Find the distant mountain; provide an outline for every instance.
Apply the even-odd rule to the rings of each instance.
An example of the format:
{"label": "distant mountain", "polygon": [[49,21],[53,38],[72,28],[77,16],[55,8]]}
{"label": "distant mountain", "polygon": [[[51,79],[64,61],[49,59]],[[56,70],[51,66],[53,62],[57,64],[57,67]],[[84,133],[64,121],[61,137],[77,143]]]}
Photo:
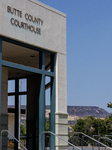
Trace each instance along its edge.
{"label": "distant mountain", "polygon": [[94,116],[97,118],[105,118],[107,115],[107,117],[111,114],[109,113],[105,110],[101,108],[94,106],[67,106],[67,111],[69,116],[77,116],[81,117]]}
{"label": "distant mountain", "polygon": [[[107,117],[111,114],[109,113],[105,110],[101,108],[94,106],[67,106],[68,118],[69,125],[70,124],[74,124],[76,123],[78,118],[80,117],[95,116],[97,118],[105,118],[107,115]],[[48,119],[50,111],[50,106],[48,105],[44,108],[46,109],[45,111],[46,115],[45,115]],[[26,105],[22,105],[21,108],[21,109],[26,110]],[[9,105],[8,108],[14,108],[14,105]]]}

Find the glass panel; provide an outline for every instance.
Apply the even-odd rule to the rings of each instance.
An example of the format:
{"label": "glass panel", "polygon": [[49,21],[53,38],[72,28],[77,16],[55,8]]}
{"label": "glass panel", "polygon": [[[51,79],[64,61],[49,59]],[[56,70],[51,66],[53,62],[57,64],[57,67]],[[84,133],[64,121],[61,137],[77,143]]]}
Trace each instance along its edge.
{"label": "glass panel", "polygon": [[[24,136],[26,135],[26,114],[27,110],[26,112],[27,104],[27,95],[19,95],[19,97],[21,101],[21,127],[25,128],[24,129],[24,133],[20,133]],[[24,145],[26,142],[26,137],[21,137],[21,139],[25,142]]]}
{"label": "glass panel", "polygon": [[51,78],[47,76],[45,78],[45,85],[49,83],[51,80]]}
{"label": "glass panel", "polygon": [[15,91],[15,80],[8,80],[8,93],[16,92]]}
{"label": "glass panel", "polygon": [[24,47],[18,45],[3,41],[3,46],[2,59],[6,61],[8,61],[19,64],[32,67],[37,68],[39,68],[39,51],[37,51]]}
{"label": "glass panel", "polygon": [[15,96],[8,96],[8,106],[11,106],[15,107]]}
{"label": "glass panel", "polygon": [[[8,96],[8,129],[14,136],[14,134],[15,122],[14,124],[15,118],[14,120],[15,116],[15,96]],[[7,149],[11,149],[10,148],[14,149],[14,140],[12,136],[8,133],[8,137],[7,135],[8,140]]]}
{"label": "glass panel", "polygon": [[27,102],[27,95],[19,95],[19,97],[21,101],[21,105],[24,105],[26,108]]}
{"label": "glass panel", "polygon": [[[45,80],[46,85],[45,90],[46,88],[45,93],[45,129],[46,131],[50,131],[50,120],[51,106],[50,107],[51,103],[50,105],[51,97],[51,89],[50,84],[51,78],[47,76],[46,75]],[[45,147],[50,147],[50,134],[46,134],[45,137]]]}
{"label": "glass panel", "polygon": [[45,107],[50,109],[50,92],[51,88],[48,88],[45,92],[45,97],[46,101],[45,105],[49,107]]}
{"label": "glass panel", "polygon": [[26,92],[27,90],[27,79],[19,79],[19,92]]}

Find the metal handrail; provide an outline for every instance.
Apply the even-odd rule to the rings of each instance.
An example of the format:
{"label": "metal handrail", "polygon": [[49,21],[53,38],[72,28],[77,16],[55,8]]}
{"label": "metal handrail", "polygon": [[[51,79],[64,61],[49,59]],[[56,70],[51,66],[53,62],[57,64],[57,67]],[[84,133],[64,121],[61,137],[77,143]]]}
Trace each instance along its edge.
{"label": "metal handrail", "polygon": [[87,144],[90,144],[84,140],[84,137],[86,136],[82,136],[83,139],[79,138]]}
{"label": "metal handrail", "polygon": [[22,138],[26,138],[26,136],[20,136],[20,140]]}
{"label": "metal handrail", "polygon": [[97,140],[100,141],[100,139],[107,139],[108,142],[112,143],[112,140],[106,137],[101,137]]}
{"label": "metal handrail", "polygon": [[112,136],[112,135],[105,135],[106,139],[107,139],[112,142],[112,139],[111,139],[106,136]]}
{"label": "metal handrail", "polygon": [[[102,137],[99,135],[93,135],[93,138],[98,137]],[[94,141],[93,143],[93,148],[94,146]],[[99,147],[100,147],[99,143],[98,146]],[[96,139],[96,140],[100,141],[97,139]]]}
{"label": "metal handrail", "polygon": [[82,132],[74,132],[74,134],[81,134],[85,136],[98,143],[105,147],[107,147],[107,148],[112,150],[112,148],[107,146],[107,145],[104,144],[91,137],[87,135]]}
{"label": "metal handrail", "polygon": [[42,147],[43,143],[42,145],[43,134],[48,133],[49,133],[57,137],[70,145],[74,147],[72,148],[75,148],[81,150],[81,149],[72,144],[61,137],[50,131],[43,131],[41,134],[41,150],[43,150],[43,145]]}
{"label": "metal handrail", "polygon": [[111,136],[112,138],[112,135],[104,135],[107,136]]}
{"label": "metal handrail", "polygon": [[112,142],[112,140],[110,138],[104,137],[107,139]]}
{"label": "metal handrail", "polygon": [[93,139],[95,137],[102,137],[99,135],[93,135]]}
{"label": "metal handrail", "polygon": [[74,136],[72,137],[76,137],[81,140],[87,144],[88,144],[86,141],[78,136]]}
{"label": "metal handrail", "polygon": [[18,140],[7,130],[2,130],[1,133],[1,150],[2,150],[2,134],[3,132],[7,132],[20,144],[25,150],[29,150],[25,147],[24,147],[22,143]]}

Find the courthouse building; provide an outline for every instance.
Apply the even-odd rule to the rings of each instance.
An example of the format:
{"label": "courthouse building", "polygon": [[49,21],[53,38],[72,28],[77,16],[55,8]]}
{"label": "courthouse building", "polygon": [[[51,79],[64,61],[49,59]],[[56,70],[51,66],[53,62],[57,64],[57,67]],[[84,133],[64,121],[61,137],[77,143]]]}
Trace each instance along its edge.
{"label": "courthouse building", "polygon": [[[58,135],[67,140],[68,138],[68,132],[67,99],[67,89],[66,66],[66,15],[63,13],[40,2],[35,0],[0,0],[0,130],[8,130],[8,97],[11,96],[14,98],[15,104],[15,110],[14,135],[17,139],[19,134],[18,128],[19,124],[19,96],[25,95],[27,98],[27,118],[26,123],[27,133],[26,137],[27,141],[27,145],[26,146],[28,150],[41,150],[41,134],[45,129],[45,112],[46,96],[46,92],[49,88],[50,100],[50,131]],[[50,139],[51,146],[51,150],[66,149],[66,143],[63,142],[56,138],[52,135]],[[3,133],[2,142],[0,137],[0,145],[2,145],[2,150],[7,150],[7,133]],[[23,91],[19,89],[20,85],[20,79],[25,79],[23,78],[27,79],[27,89]],[[14,81],[14,91],[8,92],[8,82],[12,80]],[[15,149],[18,150],[18,143],[15,142]],[[44,146],[44,139],[43,144]]]}

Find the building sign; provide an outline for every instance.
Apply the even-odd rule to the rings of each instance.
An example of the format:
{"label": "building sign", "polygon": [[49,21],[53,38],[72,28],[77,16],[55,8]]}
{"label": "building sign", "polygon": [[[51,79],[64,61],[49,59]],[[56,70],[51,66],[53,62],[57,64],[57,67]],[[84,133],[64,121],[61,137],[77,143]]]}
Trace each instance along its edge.
{"label": "building sign", "polygon": [[[15,26],[21,28],[26,29],[24,30],[28,30],[37,34],[40,34],[41,36],[41,28],[37,27],[36,28],[33,24],[35,23],[39,25],[40,26],[44,25],[43,24],[43,20],[39,18],[27,13],[23,14],[22,11],[19,10],[11,7],[9,6],[7,6],[7,12],[13,14],[11,15],[15,15],[21,18],[23,18],[24,15],[26,22],[23,22],[14,18],[15,17],[10,18],[10,23]],[[28,24],[27,21],[30,21],[31,23],[31,25]]]}

